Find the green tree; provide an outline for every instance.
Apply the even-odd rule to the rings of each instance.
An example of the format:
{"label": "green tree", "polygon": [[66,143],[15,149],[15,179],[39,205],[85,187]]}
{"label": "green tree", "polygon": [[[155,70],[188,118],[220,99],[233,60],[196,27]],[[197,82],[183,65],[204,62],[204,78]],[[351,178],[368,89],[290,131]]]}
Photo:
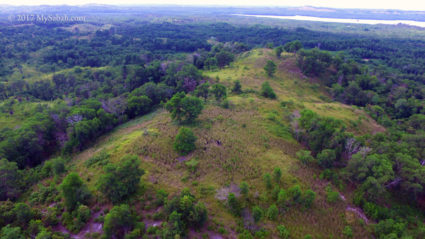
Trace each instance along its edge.
{"label": "green tree", "polygon": [[1,159],[0,162],[0,200],[3,201],[9,199],[15,199],[19,194],[21,190],[20,189],[20,180],[19,182],[20,175],[17,164],[16,162],[9,162],[9,161],[5,159]]}
{"label": "green tree", "polygon": [[196,149],[195,143],[197,139],[193,132],[190,128],[182,127],[181,127],[178,132],[174,141],[173,146],[176,151],[183,155],[186,155]]}
{"label": "green tree", "polygon": [[353,232],[351,227],[349,226],[345,226],[343,230],[343,234],[345,238],[352,238],[353,236]]}
{"label": "green tree", "polygon": [[108,163],[104,168],[105,173],[102,175],[97,183],[97,189],[101,192],[106,196],[114,203],[116,203],[121,201],[132,194],[136,191],[140,182],[140,177],[144,174],[144,170],[139,168],[140,162],[138,156],[134,155],[125,155],[121,160],[120,164],[114,164]]}
{"label": "green tree", "polygon": [[135,224],[135,219],[133,215],[130,210],[129,205],[123,204],[118,206],[114,206],[109,213],[105,216],[104,223],[104,234],[106,238],[124,238],[124,235],[132,230]]}
{"label": "green tree", "polygon": [[282,174],[282,173],[281,169],[276,167],[273,172],[273,177],[275,181],[275,182],[279,184],[281,180]]}
{"label": "green tree", "polygon": [[282,46],[279,46],[275,48],[275,53],[278,58],[280,58],[283,51],[284,50]]}
{"label": "green tree", "polygon": [[279,213],[278,206],[277,208],[276,204],[272,204],[268,209],[266,215],[269,220],[276,220]]}
{"label": "green tree", "polygon": [[269,77],[272,77],[276,71],[277,66],[276,65],[273,61],[269,60],[268,60],[264,68],[265,71]]}
{"label": "green tree", "polygon": [[268,82],[267,81],[263,83],[261,87],[261,95],[267,98],[274,99],[276,98],[276,94],[275,93]]}
{"label": "green tree", "polygon": [[227,203],[230,210],[234,215],[239,216],[240,216],[241,211],[241,207],[239,202],[235,195],[233,193],[229,193],[227,200]]}
{"label": "green tree", "polygon": [[241,181],[239,188],[240,186],[241,193],[246,197],[248,196],[249,190],[249,186],[244,180],[242,183]]}
{"label": "green tree", "polygon": [[238,94],[242,93],[242,88],[241,84],[239,80],[236,80],[234,83],[232,90],[232,92]]}
{"label": "green tree", "polygon": [[21,232],[21,228],[19,227],[11,227],[10,224],[1,229],[1,239],[24,239],[24,237],[22,233]]}
{"label": "green tree", "polygon": [[13,210],[13,214],[15,215],[16,221],[21,227],[25,227],[32,218],[33,217],[33,213],[31,209],[27,204],[23,203],[16,203]]}
{"label": "green tree", "polygon": [[263,217],[264,213],[262,209],[258,206],[255,206],[252,210],[253,217],[255,222],[259,222]]}
{"label": "green tree", "polygon": [[263,179],[265,183],[267,189],[271,189],[272,187],[272,182],[271,175],[269,173],[265,173],[267,174],[264,174]]}
{"label": "green tree", "polygon": [[278,194],[277,203],[279,207],[284,208],[287,206],[288,202],[288,197],[287,192],[283,189],[281,189]]}
{"label": "green tree", "polygon": [[336,159],[336,157],[335,150],[331,149],[324,149],[326,150],[322,150],[317,156],[317,160],[320,166],[324,168],[331,168],[333,165]]}
{"label": "green tree", "polygon": [[300,186],[297,184],[293,186],[288,189],[288,192],[289,196],[295,203],[299,203],[301,200],[302,192]]}
{"label": "green tree", "polygon": [[311,208],[312,205],[315,199],[316,195],[316,194],[313,190],[309,189],[305,191],[303,197],[303,202],[305,207],[310,208]]}
{"label": "green tree", "polygon": [[278,225],[277,228],[278,234],[280,238],[284,239],[288,239],[290,237],[290,233],[288,229],[283,225]]}
{"label": "green tree", "polygon": [[314,161],[314,158],[312,156],[310,151],[306,150],[301,150],[296,153],[297,159],[303,163],[304,164],[308,164]]}
{"label": "green tree", "polygon": [[204,98],[205,102],[207,100],[210,90],[209,91],[210,85],[207,81],[206,83],[204,83],[198,86],[197,87],[195,91],[196,92],[194,92],[197,97],[201,97]]}
{"label": "green tree", "polygon": [[132,118],[136,116],[145,114],[149,112],[151,110],[152,100],[147,97],[148,96],[143,95],[141,96],[130,96],[128,99],[127,107],[126,112],[129,117]]}
{"label": "green tree", "polygon": [[82,180],[77,173],[69,173],[65,178],[60,186],[63,195],[65,200],[65,205],[67,209],[67,210],[72,211],[80,204],[86,204],[91,195],[86,186],[83,182]]}
{"label": "green tree", "polygon": [[215,57],[217,61],[217,65],[221,68],[222,68],[227,65],[231,63],[234,59],[234,55],[232,53],[225,50],[222,50],[216,54]]}
{"label": "green tree", "polygon": [[212,85],[211,93],[214,95],[217,101],[220,101],[226,98],[227,96],[227,90],[225,86],[221,84],[217,83],[217,84]]}
{"label": "green tree", "polygon": [[190,123],[194,121],[202,111],[203,107],[203,103],[198,97],[190,96],[186,96],[184,92],[180,92],[176,94],[165,104],[165,108],[171,113],[171,117],[181,123]]}

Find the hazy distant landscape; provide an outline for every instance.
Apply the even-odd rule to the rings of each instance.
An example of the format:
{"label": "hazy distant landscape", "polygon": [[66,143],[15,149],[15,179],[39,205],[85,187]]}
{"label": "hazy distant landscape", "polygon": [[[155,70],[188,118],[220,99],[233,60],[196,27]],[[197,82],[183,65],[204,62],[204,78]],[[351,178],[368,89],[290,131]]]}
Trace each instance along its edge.
{"label": "hazy distant landscape", "polygon": [[210,238],[214,239],[289,238],[380,238],[425,239],[425,11],[415,11],[322,8],[316,7],[257,7],[154,5],[113,5],[90,4],[77,6],[56,5],[26,6],[0,5],[0,239],[123,238]]}

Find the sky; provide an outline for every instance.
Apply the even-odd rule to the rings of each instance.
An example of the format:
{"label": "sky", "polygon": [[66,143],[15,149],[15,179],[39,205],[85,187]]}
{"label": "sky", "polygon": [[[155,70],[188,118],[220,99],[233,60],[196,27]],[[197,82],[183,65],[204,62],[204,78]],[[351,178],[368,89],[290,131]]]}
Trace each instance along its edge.
{"label": "sky", "polygon": [[221,5],[230,6],[228,5],[237,6],[313,6],[320,7],[343,8],[353,8],[376,9],[388,9],[411,10],[416,10],[425,11],[425,1],[421,0],[360,0],[281,0],[21,0],[17,1],[7,0],[0,0],[0,4],[21,5],[39,5],[43,4],[54,5],[60,5],[64,4],[69,5],[80,5],[93,3],[104,4],[112,4],[116,5],[127,4],[167,4],[190,5]]}

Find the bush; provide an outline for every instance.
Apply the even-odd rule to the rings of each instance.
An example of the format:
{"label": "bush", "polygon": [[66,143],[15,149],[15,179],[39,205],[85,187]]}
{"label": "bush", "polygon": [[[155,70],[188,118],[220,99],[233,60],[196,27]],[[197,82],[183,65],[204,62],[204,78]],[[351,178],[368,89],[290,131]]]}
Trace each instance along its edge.
{"label": "bush", "polygon": [[181,123],[190,123],[194,121],[199,115],[202,111],[203,107],[203,103],[198,97],[190,96],[186,96],[184,92],[179,92],[172,97],[165,105],[165,107],[171,114],[171,118]]}
{"label": "bush", "polygon": [[128,155],[121,158],[121,163],[117,165],[113,164],[109,164],[104,167],[105,174],[102,175],[97,183],[98,190],[104,194],[114,203],[120,202],[120,201],[134,193],[137,189],[140,182],[140,177],[144,174],[144,170],[139,168],[140,162],[138,156],[132,155]]}
{"label": "bush", "polygon": [[262,209],[260,207],[256,206],[252,209],[252,211],[253,217],[255,222],[259,222],[262,218],[264,213]]}
{"label": "bush", "polygon": [[290,237],[290,233],[288,229],[283,225],[279,225],[278,227],[277,225],[277,229],[279,237],[283,239],[288,239]]}
{"label": "bush", "polygon": [[279,184],[282,176],[282,172],[280,168],[275,168],[273,172],[273,175],[275,182]]}
{"label": "bush", "polygon": [[289,197],[296,203],[299,203],[301,200],[301,193],[302,195],[301,189],[299,185],[295,185],[291,187],[288,190]]}
{"label": "bush", "polygon": [[326,187],[327,201],[330,203],[334,203],[338,201],[339,201],[340,197],[338,192],[331,190],[333,189],[329,186]]}
{"label": "bush", "polygon": [[347,238],[352,238],[353,236],[352,228],[349,226],[345,226],[343,230],[343,235]]}
{"label": "bush", "polygon": [[309,189],[305,191],[303,196],[304,206],[307,208],[311,208],[312,205],[315,199],[316,195],[316,194],[313,190]]}
{"label": "bush", "polygon": [[305,150],[301,150],[296,153],[296,155],[298,160],[304,164],[308,164],[314,161],[314,159],[311,154],[311,151]]}
{"label": "bush", "polygon": [[239,216],[240,216],[241,212],[241,208],[239,202],[236,197],[233,193],[229,193],[227,200],[227,203],[230,210],[234,215]]}
{"label": "bush", "polygon": [[275,93],[268,82],[267,81],[263,83],[261,87],[261,95],[264,97],[272,99],[276,99],[276,95]]}
{"label": "bush", "polygon": [[279,194],[278,192],[278,196],[277,203],[279,207],[284,208],[287,206],[288,202],[288,196],[285,190],[284,189],[280,189]]}
{"label": "bush", "polygon": [[322,150],[317,156],[317,159],[320,166],[324,168],[328,168],[332,167],[336,159],[336,155],[335,150],[329,149],[324,149],[326,150]]}
{"label": "bush", "polygon": [[182,155],[186,155],[191,152],[196,148],[195,143],[197,138],[196,137],[190,128],[182,127],[178,130],[178,134],[177,134],[173,145],[174,149]]}
{"label": "bush", "polygon": [[266,215],[269,220],[276,220],[279,213],[279,211],[276,205],[277,204],[272,204],[268,209]]}
{"label": "bush", "polygon": [[232,92],[238,94],[242,93],[242,88],[241,84],[239,80],[236,80],[234,83],[232,90]]}
{"label": "bush", "polygon": [[271,189],[272,187],[272,182],[271,175],[268,173],[266,173],[263,177],[263,179],[265,183],[267,189]]}
{"label": "bush", "polygon": [[109,213],[105,216],[104,225],[104,232],[105,238],[124,238],[125,232],[131,231],[135,224],[135,219],[132,214],[128,205],[124,204],[119,206],[114,206]]}
{"label": "bush", "polygon": [[221,101],[221,100],[226,98],[227,96],[227,89],[224,85],[217,83],[219,84],[216,84],[212,85],[211,93],[214,95],[217,101]]}
{"label": "bush", "polygon": [[242,181],[244,182],[241,182],[239,188],[240,186],[241,193],[246,197],[248,196],[249,190],[249,186],[246,182]]}
{"label": "bush", "polygon": [[276,65],[273,61],[269,60],[268,60],[264,68],[265,71],[269,77],[272,77],[276,71],[277,66]]}
{"label": "bush", "polygon": [[33,215],[33,213],[31,209],[27,204],[23,203],[16,203],[13,209],[13,213],[15,216],[16,222],[22,227],[26,227],[27,223],[32,219]]}
{"label": "bush", "polygon": [[61,189],[65,200],[65,205],[67,209],[67,210],[72,211],[80,204],[84,204],[88,202],[88,200],[91,196],[91,195],[85,184],[83,182],[79,175],[75,173],[69,173],[65,178],[60,186]]}

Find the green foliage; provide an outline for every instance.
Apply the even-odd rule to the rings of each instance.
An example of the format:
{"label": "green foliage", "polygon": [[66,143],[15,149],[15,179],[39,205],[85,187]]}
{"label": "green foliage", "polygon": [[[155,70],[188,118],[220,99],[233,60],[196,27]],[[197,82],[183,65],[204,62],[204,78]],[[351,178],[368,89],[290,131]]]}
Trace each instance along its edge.
{"label": "green foliage", "polygon": [[272,178],[270,174],[269,173],[265,173],[267,174],[264,174],[263,179],[267,189],[271,189],[272,187]]}
{"label": "green foliage", "polygon": [[148,113],[151,109],[152,101],[151,99],[144,95],[140,96],[130,96],[128,99],[126,112],[129,117],[131,118]]}
{"label": "green foliage", "polygon": [[235,195],[233,193],[229,193],[227,200],[227,204],[231,212],[236,216],[240,216],[241,214],[241,207],[239,202]]}
{"label": "green foliage", "polygon": [[179,92],[172,97],[165,105],[165,107],[171,114],[171,118],[181,123],[192,123],[198,116],[202,111],[203,107],[203,103],[198,97],[190,96],[186,96],[184,92]]}
{"label": "green foliage", "polygon": [[284,239],[288,239],[290,237],[290,233],[288,229],[283,225],[278,225],[277,228],[278,234],[280,238]]}
{"label": "green foliage", "polygon": [[242,88],[241,84],[239,80],[236,80],[235,82],[234,80],[234,84],[232,89],[232,93],[234,93],[238,94],[242,93]]}
{"label": "green foliage", "polygon": [[336,155],[334,150],[330,149],[324,149],[326,150],[322,150],[317,156],[317,160],[319,165],[324,168],[328,168],[332,167],[336,159]]}
{"label": "green foliage", "polygon": [[282,53],[284,49],[282,46],[279,46],[275,48],[275,51],[276,57],[280,58]]}
{"label": "green foliage", "polygon": [[266,73],[269,77],[272,77],[276,71],[277,66],[276,65],[273,61],[270,60],[269,59],[264,67],[264,69]]}
{"label": "green foliage", "polygon": [[206,83],[204,83],[200,85],[198,85],[194,93],[197,97],[204,98],[205,101],[208,97],[210,91],[209,87],[210,89],[210,85],[207,81]]}
{"label": "green foliage", "polygon": [[217,65],[221,68],[231,63],[234,59],[234,55],[230,52],[225,50],[222,50],[216,54],[215,57],[217,61]]}
{"label": "green foliage", "polygon": [[24,239],[24,237],[22,233],[21,232],[21,228],[19,227],[11,227],[11,225],[7,225],[1,229],[1,239]]}
{"label": "green foliage", "polygon": [[218,101],[220,101],[226,98],[227,96],[227,88],[223,85],[218,83],[213,85],[212,86],[211,93],[216,97],[214,98]]}
{"label": "green foliage", "polygon": [[286,207],[288,203],[288,198],[289,200],[287,192],[283,189],[280,189],[279,193],[278,194],[277,201],[277,205],[281,208],[286,208]]}
{"label": "green foliage", "polygon": [[353,236],[353,232],[351,227],[349,226],[345,226],[343,230],[343,234],[345,237],[346,238],[352,238]]}
{"label": "green foliage", "polygon": [[186,155],[196,149],[195,143],[197,138],[194,134],[192,130],[190,128],[182,127],[181,127],[178,132],[174,141],[173,146],[176,151],[183,155]]}
{"label": "green foliage", "polygon": [[304,239],[313,239],[313,237],[309,234],[308,234],[304,236]]}
{"label": "green foliage", "polygon": [[261,85],[261,90],[260,94],[264,97],[272,99],[276,99],[276,95],[275,93],[268,82],[267,81],[265,82]]}
{"label": "green foliage", "polygon": [[264,212],[259,206],[255,206],[254,208],[253,206],[252,213],[253,217],[255,222],[257,223],[258,222],[263,218]]}
{"label": "green foliage", "polygon": [[402,235],[406,228],[406,223],[404,222],[396,221],[392,219],[388,219],[384,220],[379,221],[379,223],[374,226],[374,231],[377,237],[381,239],[388,238],[401,238]]}
{"label": "green foliage", "polygon": [[309,189],[305,191],[303,195],[303,203],[306,208],[311,208],[311,207],[314,202],[316,195],[316,194],[313,190]]}
{"label": "green foliage", "polygon": [[304,49],[299,51],[298,54],[297,62],[299,67],[300,67],[304,74],[312,76],[319,76],[323,74],[327,69],[330,65],[332,61],[332,58],[330,54],[326,52],[318,50],[319,49],[315,48],[311,50],[304,50]]}
{"label": "green foliage", "polygon": [[273,177],[275,182],[278,184],[280,183],[282,175],[282,172],[280,168],[275,168],[273,172]]}
{"label": "green foliage", "polygon": [[84,163],[86,167],[91,167],[97,165],[103,166],[107,164],[108,163],[109,155],[105,150],[100,151],[102,152],[97,153],[93,156],[91,157]]}
{"label": "green foliage", "polygon": [[286,52],[290,52],[294,53],[301,49],[303,47],[301,42],[298,40],[294,40],[296,41],[289,42],[284,45],[283,48]]}
{"label": "green foliage", "polygon": [[67,210],[72,211],[80,204],[84,204],[88,202],[88,200],[91,196],[91,195],[86,186],[81,179],[78,174],[74,173],[69,173],[65,178],[60,186],[63,195],[65,200],[65,205],[67,209]]}
{"label": "green foliage", "polygon": [[337,191],[333,191],[331,187],[329,186],[327,186],[326,189],[326,198],[329,203],[334,203],[340,200],[340,197],[338,192]]}
{"label": "green foliage", "polygon": [[16,203],[13,209],[13,213],[15,216],[17,224],[21,226],[21,227],[25,227],[32,218],[33,217],[33,213],[31,209],[27,204],[23,203]]}
{"label": "green foliage", "polygon": [[105,238],[124,238],[125,233],[131,231],[135,225],[135,219],[133,215],[130,210],[129,205],[123,204],[118,206],[114,206],[110,211],[105,217],[104,222],[104,228],[103,226]]}
{"label": "green foliage", "polygon": [[121,163],[118,165],[113,164],[109,164],[104,167],[105,174],[102,175],[97,183],[97,187],[99,191],[100,191],[114,203],[118,203],[132,194],[136,191],[140,182],[140,177],[144,174],[144,170],[139,168],[140,162],[138,156],[132,155],[126,155],[121,159]]}
{"label": "green foliage", "polygon": [[297,184],[288,189],[288,195],[291,199],[292,200],[296,203],[300,203],[302,199],[302,194],[301,187]]}
{"label": "green foliage", "polygon": [[240,190],[241,190],[241,194],[245,196],[246,197],[248,196],[249,190],[249,185],[244,181],[242,181],[239,186]]}
{"label": "green foliage", "polygon": [[13,162],[10,162],[5,159],[1,159],[0,162],[0,200],[15,199],[19,194],[21,190],[19,178],[20,178],[20,172],[19,174],[17,163]]}
{"label": "green foliage", "polygon": [[277,208],[276,204],[272,204],[268,209],[266,215],[266,217],[270,220],[274,220],[272,221],[276,220],[279,213],[278,206]]}
{"label": "green foliage", "polygon": [[303,163],[304,164],[308,164],[314,161],[314,158],[312,156],[310,151],[306,150],[301,150],[296,153],[297,159]]}
{"label": "green foliage", "polygon": [[242,233],[238,234],[238,239],[254,239],[254,238],[251,233],[247,230],[244,230]]}

